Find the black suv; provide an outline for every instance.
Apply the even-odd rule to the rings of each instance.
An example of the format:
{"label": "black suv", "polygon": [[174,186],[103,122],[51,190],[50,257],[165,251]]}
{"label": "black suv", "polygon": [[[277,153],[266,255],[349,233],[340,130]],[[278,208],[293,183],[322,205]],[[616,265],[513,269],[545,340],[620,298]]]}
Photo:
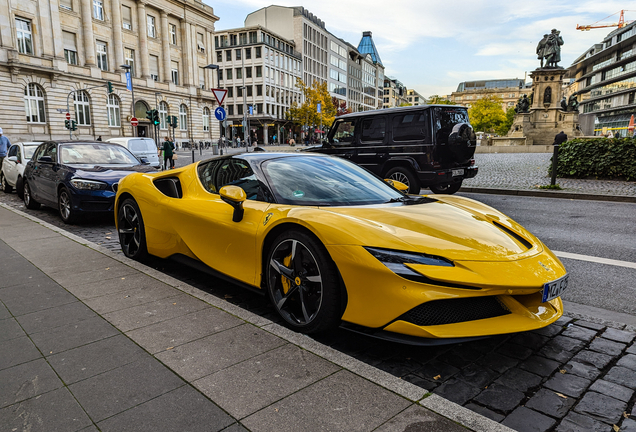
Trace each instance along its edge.
{"label": "black suv", "polygon": [[409,193],[418,194],[423,186],[435,193],[453,194],[458,191],[464,179],[474,177],[478,170],[473,159],[476,143],[476,136],[470,124],[466,108],[452,105],[425,105],[376,110],[347,114],[336,118],[324,144],[320,147],[311,148],[306,151],[336,155],[350,160],[382,177],[397,180],[409,186]]}

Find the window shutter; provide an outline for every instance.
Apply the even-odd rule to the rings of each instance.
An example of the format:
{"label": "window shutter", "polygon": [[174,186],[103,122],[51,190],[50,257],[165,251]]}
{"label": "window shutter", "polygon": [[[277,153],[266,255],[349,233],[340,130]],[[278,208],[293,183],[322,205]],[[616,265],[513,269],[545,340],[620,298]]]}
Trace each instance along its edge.
{"label": "window shutter", "polygon": [[76,38],[74,33],[67,32],[62,30],[64,50],[65,49],[72,51],[77,51],[76,44]]}
{"label": "window shutter", "polygon": [[129,24],[132,24],[131,12],[131,8],[126,6],[122,6],[122,21]]}
{"label": "window shutter", "polygon": [[158,56],[150,55],[150,60],[149,64],[150,74],[153,75],[158,76],[159,74],[159,63]]}

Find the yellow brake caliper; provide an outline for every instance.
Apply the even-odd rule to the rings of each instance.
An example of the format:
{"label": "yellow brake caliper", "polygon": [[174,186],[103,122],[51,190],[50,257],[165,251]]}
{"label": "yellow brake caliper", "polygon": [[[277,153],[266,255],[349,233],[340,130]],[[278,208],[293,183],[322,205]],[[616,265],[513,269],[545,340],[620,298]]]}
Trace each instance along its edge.
{"label": "yellow brake caliper", "polygon": [[[286,295],[291,288],[291,281],[282,275],[281,276],[281,281],[284,293]],[[283,265],[288,268],[289,268],[292,260],[292,258],[291,254],[289,255],[283,259]]]}

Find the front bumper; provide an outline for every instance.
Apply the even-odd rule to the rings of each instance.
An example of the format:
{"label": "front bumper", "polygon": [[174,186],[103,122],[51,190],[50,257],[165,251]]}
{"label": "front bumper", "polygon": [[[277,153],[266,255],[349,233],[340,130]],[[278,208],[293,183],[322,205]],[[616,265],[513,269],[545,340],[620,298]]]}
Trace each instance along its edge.
{"label": "front bumper", "polygon": [[100,190],[96,191],[86,190],[79,190],[71,186],[67,187],[70,193],[73,212],[74,211],[85,213],[113,213],[115,197],[116,193],[111,190]]}
{"label": "front bumper", "polygon": [[[557,320],[563,314],[563,306],[560,298],[544,303],[540,302],[544,282],[555,280],[565,274],[565,269],[554,255],[546,250],[531,257],[514,261],[490,262],[468,261],[455,261],[455,267],[408,266],[433,280],[430,284],[407,280],[394,273],[359,246],[327,246],[329,252],[336,263],[344,281],[347,291],[348,303],[342,318],[346,323],[381,331],[423,338],[470,338],[525,331],[541,328]],[[539,261],[554,270],[544,270]],[[467,288],[457,288],[458,284]]]}

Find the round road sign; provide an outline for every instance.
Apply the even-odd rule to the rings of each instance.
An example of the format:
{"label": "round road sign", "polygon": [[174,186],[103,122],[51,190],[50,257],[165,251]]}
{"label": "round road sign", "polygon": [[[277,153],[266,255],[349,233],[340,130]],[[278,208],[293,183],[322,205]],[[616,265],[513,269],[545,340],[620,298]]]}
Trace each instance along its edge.
{"label": "round road sign", "polygon": [[133,117],[130,122],[131,122],[132,127],[133,126],[138,126],[138,119]]}
{"label": "round road sign", "polygon": [[225,120],[226,116],[226,113],[223,107],[217,107],[214,112],[215,116],[217,119],[217,120],[221,121]]}
{"label": "round road sign", "polygon": [[68,111],[65,115],[66,120],[70,120],[71,118],[71,116],[69,112]]}

